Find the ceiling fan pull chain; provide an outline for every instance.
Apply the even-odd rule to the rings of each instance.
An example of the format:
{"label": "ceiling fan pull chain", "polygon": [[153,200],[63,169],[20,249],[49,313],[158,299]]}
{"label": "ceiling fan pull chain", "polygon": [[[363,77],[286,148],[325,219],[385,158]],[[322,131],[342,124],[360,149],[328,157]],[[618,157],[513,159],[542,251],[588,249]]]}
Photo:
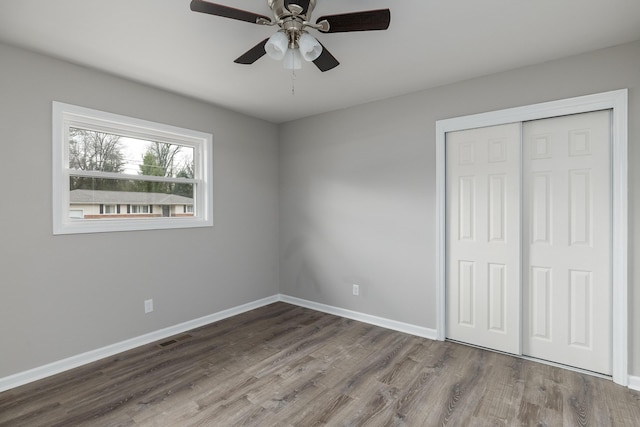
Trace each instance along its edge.
{"label": "ceiling fan pull chain", "polygon": [[295,94],[295,84],[296,76],[295,69],[292,69],[291,80],[291,81],[292,88],[291,93],[293,97]]}

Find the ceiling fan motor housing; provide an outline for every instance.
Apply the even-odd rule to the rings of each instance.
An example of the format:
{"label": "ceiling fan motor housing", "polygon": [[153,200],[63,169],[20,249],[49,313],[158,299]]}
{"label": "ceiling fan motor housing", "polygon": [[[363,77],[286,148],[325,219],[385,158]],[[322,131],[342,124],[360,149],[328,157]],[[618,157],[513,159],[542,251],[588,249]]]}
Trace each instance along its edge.
{"label": "ceiling fan motor housing", "polygon": [[281,0],[267,0],[269,8],[272,10],[275,20],[279,21],[288,16],[296,15],[300,17],[302,21],[306,21],[310,17],[313,10],[315,8],[316,0],[299,0],[298,2]]}
{"label": "ceiling fan motor housing", "polygon": [[282,29],[289,38],[289,48],[294,49],[298,48],[298,44],[299,38],[303,31],[303,22],[293,17],[285,18],[281,25]]}

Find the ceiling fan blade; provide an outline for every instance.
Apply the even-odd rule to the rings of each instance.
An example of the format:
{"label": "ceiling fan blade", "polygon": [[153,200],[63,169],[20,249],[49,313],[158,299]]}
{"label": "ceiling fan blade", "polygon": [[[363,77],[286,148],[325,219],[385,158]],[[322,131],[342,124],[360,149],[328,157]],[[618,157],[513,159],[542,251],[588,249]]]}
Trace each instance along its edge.
{"label": "ceiling fan blade", "polygon": [[266,38],[266,39],[260,42],[235,60],[234,61],[235,63],[248,65],[252,64],[266,54],[265,45],[270,38]]}
{"label": "ceiling fan blade", "polygon": [[272,21],[269,17],[262,15],[226,6],[199,0],[192,0],[190,6],[191,10],[232,19],[234,19],[252,23],[257,23],[257,20],[261,18],[267,21]]}
{"label": "ceiling fan blade", "polygon": [[317,23],[325,20],[329,22],[329,28],[328,33],[379,30],[385,30],[389,27],[390,21],[390,9],[375,10],[342,14],[323,16],[317,19]]}
{"label": "ceiling fan blade", "polygon": [[336,67],[340,64],[338,60],[327,50],[325,46],[321,44],[322,46],[322,52],[318,58],[312,62],[323,72],[328,71]]}

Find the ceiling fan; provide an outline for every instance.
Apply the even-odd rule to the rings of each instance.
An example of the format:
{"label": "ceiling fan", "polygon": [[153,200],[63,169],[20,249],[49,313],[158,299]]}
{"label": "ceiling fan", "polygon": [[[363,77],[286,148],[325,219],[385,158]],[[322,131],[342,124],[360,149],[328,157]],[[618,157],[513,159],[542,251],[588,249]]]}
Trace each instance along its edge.
{"label": "ceiling fan", "polygon": [[297,69],[301,67],[301,58],[312,62],[323,72],[330,70],[339,65],[338,61],[325,47],[306,31],[307,27],[326,33],[379,30],[386,30],[390,23],[390,9],[373,10],[350,13],[323,16],[317,19],[315,23],[311,23],[311,15],[315,7],[317,0],[267,0],[268,5],[272,11],[274,18],[234,8],[201,0],[191,0],[190,10],[261,25],[276,26],[280,28],[274,35],[260,42],[235,60],[238,64],[252,64],[266,54],[275,59],[283,59],[284,67],[288,69]]}

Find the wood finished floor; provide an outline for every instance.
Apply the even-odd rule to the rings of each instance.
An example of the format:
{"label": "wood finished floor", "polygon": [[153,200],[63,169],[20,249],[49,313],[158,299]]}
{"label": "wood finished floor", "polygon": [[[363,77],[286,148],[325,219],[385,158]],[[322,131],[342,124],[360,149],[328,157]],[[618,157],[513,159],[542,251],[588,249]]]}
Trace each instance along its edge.
{"label": "wood finished floor", "polygon": [[173,337],[177,341],[169,346],[148,345],[33,383],[0,394],[0,426],[232,426],[241,425],[264,426],[571,426],[640,426],[640,394],[606,380],[454,343],[433,341],[282,303],[277,303]]}

